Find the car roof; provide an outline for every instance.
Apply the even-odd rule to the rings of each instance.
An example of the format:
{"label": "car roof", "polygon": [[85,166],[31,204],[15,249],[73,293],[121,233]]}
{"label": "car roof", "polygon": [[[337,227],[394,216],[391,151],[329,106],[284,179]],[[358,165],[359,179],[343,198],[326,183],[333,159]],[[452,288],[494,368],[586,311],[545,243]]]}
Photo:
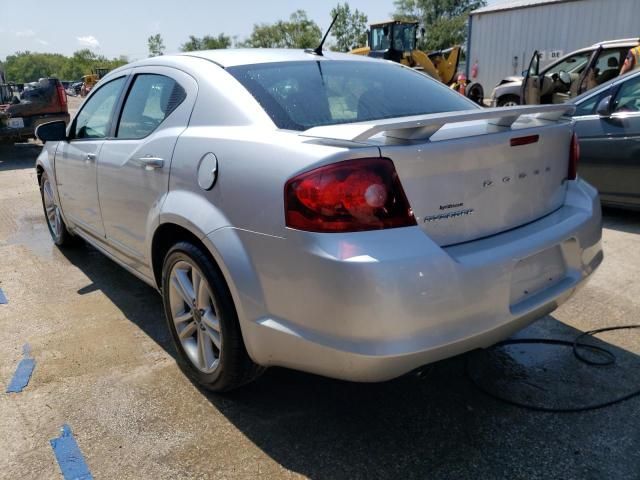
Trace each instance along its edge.
{"label": "car roof", "polygon": [[600,46],[608,48],[623,47],[632,47],[638,45],[640,42],[640,38],[637,37],[633,38],[629,38],[613,40],[609,40],[595,43],[590,48],[596,48]]}
{"label": "car roof", "polygon": [[415,20],[407,20],[389,19],[391,20],[377,21],[379,22],[370,23],[370,27],[379,26],[389,24],[406,24],[417,25],[419,22]]}
{"label": "car roof", "polygon": [[160,66],[179,67],[199,59],[208,61],[223,68],[283,62],[298,62],[305,61],[314,62],[323,61],[380,62],[391,63],[402,68],[409,68],[395,62],[360,55],[323,50],[322,56],[316,54],[310,49],[305,50],[299,49],[244,48],[236,49],[219,49],[188,52],[152,57],[135,61],[117,68],[113,70],[99,81],[110,80],[124,71],[139,67],[156,67]]}
{"label": "car roof", "polygon": [[223,49],[187,52],[177,56],[190,56],[205,59],[213,62],[224,68],[237,66],[281,62],[306,61],[345,60],[352,61],[375,61],[377,60],[364,56],[323,50],[323,56],[316,55],[312,50],[292,49],[248,48],[242,49]]}

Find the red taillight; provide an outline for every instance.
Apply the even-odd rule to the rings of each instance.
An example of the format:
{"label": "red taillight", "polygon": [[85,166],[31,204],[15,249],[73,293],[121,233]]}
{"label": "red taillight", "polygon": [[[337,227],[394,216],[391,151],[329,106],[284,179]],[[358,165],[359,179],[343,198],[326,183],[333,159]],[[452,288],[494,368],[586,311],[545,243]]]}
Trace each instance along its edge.
{"label": "red taillight", "polygon": [[287,227],[314,232],[349,232],[401,227],[417,225],[391,160],[379,158],[351,160],[325,166],[299,175],[289,180],[285,186],[285,218]]}
{"label": "red taillight", "polygon": [[528,145],[530,144],[537,143],[539,140],[539,135],[532,135],[528,136],[512,138],[510,141],[510,145],[513,147],[518,146]]}
{"label": "red taillight", "polygon": [[59,83],[56,87],[59,102],[62,107],[66,106],[67,104],[67,100],[66,93],[63,86]]}
{"label": "red taillight", "polygon": [[574,133],[571,140],[568,173],[568,180],[575,180],[577,177],[577,168],[579,160],[580,154],[580,150],[579,141],[577,135]]}

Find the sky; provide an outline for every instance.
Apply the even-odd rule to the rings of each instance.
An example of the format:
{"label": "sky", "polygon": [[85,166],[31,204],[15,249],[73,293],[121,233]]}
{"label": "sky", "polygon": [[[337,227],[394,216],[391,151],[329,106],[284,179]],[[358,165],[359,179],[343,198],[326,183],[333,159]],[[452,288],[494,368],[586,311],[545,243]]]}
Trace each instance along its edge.
{"label": "sky", "polygon": [[[161,33],[166,47],[165,53],[177,52],[190,35],[196,36],[226,34],[241,40],[250,34],[255,23],[270,23],[286,18],[297,9],[303,9],[324,30],[330,25],[330,9],[340,0],[323,1],[319,0],[184,0],[180,2],[173,0],[140,1],[136,0],[94,0],[75,2],[36,0],[24,3],[13,0],[0,0],[0,60],[17,51],[51,52],[69,55],[80,48],[89,48],[110,58],[125,55],[131,60],[147,57],[147,38],[156,33]],[[370,21],[377,21],[389,18],[394,10],[393,0],[347,0],[352,9],[356,8],[367,14]],[[489,0],[489,4],[496,4],[507,0]]]}

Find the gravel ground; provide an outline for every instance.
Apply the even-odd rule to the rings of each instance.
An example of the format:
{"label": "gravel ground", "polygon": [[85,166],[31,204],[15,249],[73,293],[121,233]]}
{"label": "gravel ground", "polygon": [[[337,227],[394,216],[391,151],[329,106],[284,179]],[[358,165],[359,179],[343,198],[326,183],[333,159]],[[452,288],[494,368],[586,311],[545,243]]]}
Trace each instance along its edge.
{"label": "gravel ground", "polygon": [[[62,478],[49,442],[66,422],[70,425],[92,473],[96,479],[251,478],[286,478],[573,479],[640,479],[640,397],[600,410],[571,414],[535,412],[501,403],[478,391],[464,370],[469,359],[473,376],[490,390],[512,398],[549,407],[578,406],[611,398],[640,387],[640,333],[629,331],[601,336],[601,344],[617,352],[618,366],[589,368],[575,361],[570,349],[523,346],[488,354],[477,353],[444,361],[422,371],[387,383],[371,385],[347,383],[281,369],[271,369],[256,382],[239,391],[223,396],[203,392],[189,382],[178,369],[163,320],[160,295],[86,245],[63,252],[53,246],[43,219],[33,163],[40,147],[27,144],[0,149],[0,285],[10,303],[0,306],[0,379],[8,385],[28,341],[37,364],[29,386],[20,394],[0,393],[0,474],[0,479]],[[640,217],[636,212],[606,211],[604,236],[605,262],[592,279],[569,303],[518,335],[571,339],[579,332],[598,327],[638,322],[640,307]]]}

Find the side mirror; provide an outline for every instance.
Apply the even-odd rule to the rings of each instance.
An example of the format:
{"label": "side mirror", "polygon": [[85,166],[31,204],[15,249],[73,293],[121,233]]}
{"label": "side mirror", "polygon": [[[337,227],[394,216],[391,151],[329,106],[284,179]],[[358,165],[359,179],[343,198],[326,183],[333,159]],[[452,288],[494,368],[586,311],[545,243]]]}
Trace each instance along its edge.
{"label": "side mirror", "polygon": [[563,70],[558,73],[558,77],[561,83],[565,85],[566,86],[570,86],[571,84],[571,78],[570,74]]}
{"label": "side mirror", "polygon": [[60,120],[42,124],[37,127],[35,131],[36,137],[43,142],[52,141],[62,141],[67,139],[66,132],[66,123]]}
{"label": "side mirror", "polygon": [[611,95],[609,95],[600,100],[600,101],[597,106],[596,111],[597,114],[602,117],[608,116],[610,115],[611,105]]}

